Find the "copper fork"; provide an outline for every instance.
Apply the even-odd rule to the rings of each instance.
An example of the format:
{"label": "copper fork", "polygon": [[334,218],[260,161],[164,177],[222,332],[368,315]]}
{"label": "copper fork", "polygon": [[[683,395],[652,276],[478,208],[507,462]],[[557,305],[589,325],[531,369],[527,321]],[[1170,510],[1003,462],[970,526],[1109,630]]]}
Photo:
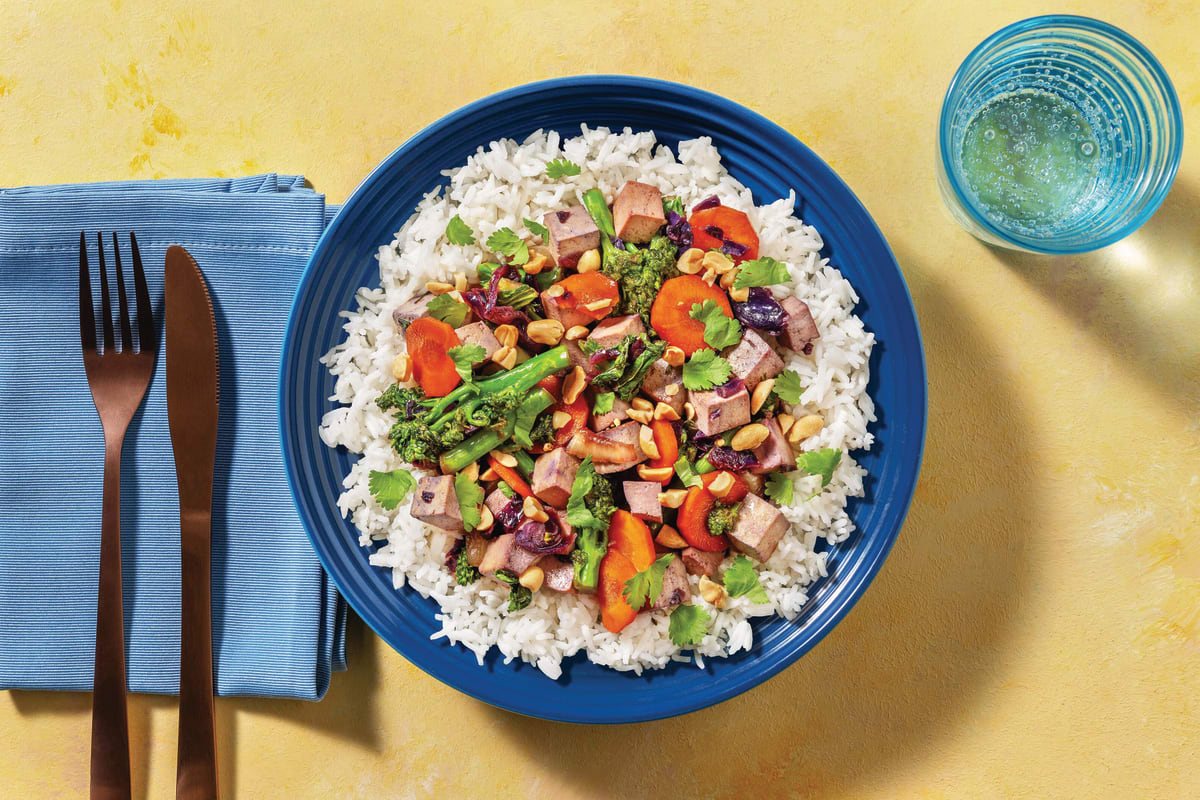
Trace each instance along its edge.
{"label": "copper fork", "polygon": [[104,432],[105,448],[93,695],[91,755],[91,798],[129,798],[131,793],[123,620],[120,527],[120,460],[125,433],[148,388],[155,362],[155,329],[150,299],[136,238],[130,233],[138,337],[136,352],[117,235],[112,234],[121,346],[117,349],[102,235],[97,233],[100,286],[100,305],[103,348],[97,348],[97,331],[85,235],[81,231],[79,263],[79,311],[82,354],[87,379]]}

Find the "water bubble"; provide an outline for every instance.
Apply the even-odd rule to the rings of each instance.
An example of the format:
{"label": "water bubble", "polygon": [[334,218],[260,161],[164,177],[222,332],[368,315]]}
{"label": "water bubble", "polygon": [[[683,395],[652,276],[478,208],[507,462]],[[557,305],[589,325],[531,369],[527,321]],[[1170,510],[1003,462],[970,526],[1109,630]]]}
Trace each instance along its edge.
{"label": "water bubble", "polygon": [[1086,142],[1086,141],[1080,144],[1080,150],[1083,155],[1089,157],[1095,154],[1096,148],[1092,142]]}
{"label": "water bubble", "polygon": [[982,133],[984,139],[990,141],[994,139],[996,134],[994,129],[989,128]]}

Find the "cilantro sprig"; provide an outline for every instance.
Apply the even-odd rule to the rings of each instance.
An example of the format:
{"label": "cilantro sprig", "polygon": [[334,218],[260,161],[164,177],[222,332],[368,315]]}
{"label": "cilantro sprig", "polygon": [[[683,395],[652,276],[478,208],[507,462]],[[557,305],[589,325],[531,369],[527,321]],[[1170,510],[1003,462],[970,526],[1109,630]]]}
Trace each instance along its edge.
{"label": "cilantro sprig", "polygon": [[596,394],[593,406],[593,413],[596,415],[610,413],[613,409],[616,396],[614,391]]}
{"label": "cilantro sprig", "polygon": [[481,521],[481,507],[484,500],[484,493],[481,487],[464,472],[459,472],[454,478],[454,488],[465,530],[473,530]]}
{"label": "cilantro sprig", "polygon": [[794,494],[794,481],[790,476],[783,473],[775,472],[767,474],[765,485],[765,495],[780,505],[788,505],[793,502]]}
{"label": "cilantro sprig", "polygon": [[792,370],[785,370],[776,376],[772,392],[785,402],[794,405],[800,402],[800,398],[803,392],[803,388],[799,374]]}
{"label": "cilantro sprig", "polygon": [[573,162],[561,157],[549,161],[546,165],[546,174],[548,178],[554,180],[566,176],[578,176],[581,172],[581,167]]}
{"label": "cilantro sprig", "polygon": [[841,449],[826,448],[818,451],[810,451],[799,454],[797,458],[798,467],[808,475],[821,476],[821,483],[819,489],[808,498],[810,500],[818,494],[832,481],[833,473],[841,459],[842,453]]}
{"label": "cilantro sprig", "polygon": [[529,259],[528,245],[508,227],[502,227],[489,236],[485,243],[489,250],[505,256],[511,265],[521,265],[527,263]]}
{"label": "cilantro sprig", "polygon": [[473,379],[472,370],[474,365],[486,360],[486,349],[479,344],[469,343],[449,348],[446,353],[454,362],[456,371],[464,382],[469,382]]}
{"label": "cilantro sprig", "polygon": [[695,352],[684,365],[682,371],[682,379],[685,389],[697,391],[704,391],[727,382],[732,371],[729,362],[716,354],[714,350],[702,349]]}
{"label": "cilantro sprig", "polygon": [[575,528],[591,529],[597,531],[607,531],[608,521],[599,519],[586,505],[584,500],[592,491],[595,478],[594,466],[591,457],[587,455],[577,471],[566,507],[568,523]]}
{"label": "cilantro sprig", "polygon": [[664,575],[667,568],[675,557],[674,553],[665,553],[644,570],[639,571],[625,582],[623,590],[623,595],[631,608],[640,609],[648,603],[654,603],[661,594]]}
{"label": "cilantro sprig", "polygon": [[790,277],[787,265],[769,257],[761,257],[752,261],[743,262],[734,281],[734,289],[756,287],[764,287],[787,282]]}
{"label": "cilantro sprig", "polygon": [[530,232],[540,237],[544,240],[548,240],[548,229],[541,224],[533,220],[527,218],[523,218],[523,223]]}
{"label": "cilantro sprig", "polygon": [[397,469],[387,472],[371,470],[369,476],[369,490],[383,508],[387,510],[394,510],[416,486],[416,481],[408,470],[402,469]]}
{"label": "cilantro sprig", "polygon": [[741,338],[741,324],[735,319],[726,315],[723,309],[712,299],[707,299],[702,302],[693,304],[689,312],[690,317],[703,323],[705,328],[703,337],[706,344],[717,350],[737,344]]}
{"label": "cilantro sprig", "polygon": [[726,590],[731,597],[747,596],[751,601],[757,604],[769,603],[769,599],[759,580],[757,572],[749,559],[743,555],[738,555],[724,573],[723,580]]}
{"label": "cilantro sprig", "polygon": [[428,312],[431,316],[456,328],[465,324],[470,312],[470,308],[466,303],[456,300],[448,294],[442,294],[433,298],[426,307]]}
{"label": "cilantro sprig", "polygon": [[472,245],[477,241],[471,228],[462,220],[461,216],[456,214],[448,223],[445,230],[446,237],[451,244],[461,246]]}
{"label": "cilantro sprig", "polygon": [[670,616],[668,633],[671,641],[679,647],[684,648],[693,647],[701,642],[706,634],[709,617],[708,613],[701,607],[688,604],[683,604],[676,607]]}

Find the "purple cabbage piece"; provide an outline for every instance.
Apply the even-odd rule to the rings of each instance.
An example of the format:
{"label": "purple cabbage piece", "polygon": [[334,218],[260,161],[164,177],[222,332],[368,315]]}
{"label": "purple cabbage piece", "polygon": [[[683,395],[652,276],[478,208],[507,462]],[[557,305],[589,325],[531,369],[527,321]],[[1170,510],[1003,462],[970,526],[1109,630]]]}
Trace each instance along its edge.
{"label": "purple cabbage piece", "polygon": [[749,250],[748,246],[740,244],[730,239],[725,239],[720,250],[723,253],[732,257],[737,258],[743,256]]}
{"label": "purple cabbage piece", "polygon": [[758,467],[759,463],[752,451],[738,451],[727,447],[717,446],[711,448],[706,455],[707,460],[717,469],[740,472]]}
{"label": "purple cabbage piece", "polygon": [[693,246],[693,234],[690,224],[683,216],[671,210],[668,214],[668,223],[665,231],[667,238],[676,246],[678,255]]}
{"label": "purple cabbage piece", "polygon": [[612,348],[608,348],[595,351],[588,358],[590,364],[594,366],[598,363],[616,358],[619,354],[619,350]]}
{"label": "purple cabbage piece", "polygon": [[724,399],[731,397],[744,389],[745,385],[743,380],[735,377],[731,379],[726,383],[716,387],[713,391],[720,397]]}
{"label": "purple cabbage piece", "polygon": [[745,326],[774,335],[781,334],[786,324],[787,314],[769,290],[763,287],[751,287],[746,303],[733,302],[732,307],[735,318]]}
{"label": "purple cabbage piece", "polygon": [[712,225],[707,225],[704,230],[706,234],[714,238],[724,240],[724,232],[720,227]]}
{"label": "purple cabbage piece", "polygon": [[716,195],[712,195],[701,201],[692,208],[693,213],[710,208],[718,207],[722,204]]}
{"label": "purple cabbage piece", "polygon": [[532,552],[540,554],[567,554],[573,546],[576,535],[566,533],[560,524],[556,516],[548,515],[547,521],[541,522],[529,520],[519,527],[516,532],[516,544]]}
{"label": "purple cabbage piece", "polygon": [[496,521],[499,522],[504,533],[512,533],[516,531],[524,518],[523,511],[523,500],[518,497],[509,500],[508,504],[504,506],[496,517]]}
{"label": "purple cabbage piece", "polygon": [[614,247],[621,250],[626,250],[625,242],[621,239],[613,235],[610,240]]}
{"label": "purple cabbage piece", "polygon": [[641,355],[646,350],[646,344],[644,338],[636,338],[630,344],[628,357],[631,361]]}

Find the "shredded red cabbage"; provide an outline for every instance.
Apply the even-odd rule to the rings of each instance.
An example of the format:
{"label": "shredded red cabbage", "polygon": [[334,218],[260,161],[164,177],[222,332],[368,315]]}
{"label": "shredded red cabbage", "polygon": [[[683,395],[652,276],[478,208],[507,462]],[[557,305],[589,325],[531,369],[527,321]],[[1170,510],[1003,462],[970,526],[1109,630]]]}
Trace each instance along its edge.
{"label": "shredded red cabbage", "polygon": [[614,247],[621,250],[625,250],[626,248],[624,241],[618,237],[614,236],[609,238]]}
{"label": "shredded red cabbage", "polygon": [[464,548],[465,544],[465,536],[456,540],[446,555],[444,563],[451,574],[456,573],[458,559]]}
{"label": "shredded red cabbage", "polygon": [[743,256],[749,250],[748,246],[743,245],[730,239],[725,239],[720,250],[724,254],[731,256],[735,258]]}
{"label": "shredded red cabbage", "polygon": [[747,450],[739,451],[719,445],[710,449],[706,455],[707,460],[717,469],[738,472],[749,470],[759,466],[759,462],[752,452]]}
{"label": "shredded red cabbage", "polygon": [[496,520],[500,525],[504,533],[512,533],[516,531],[524,518],[523,511],[523,501],[519,496],[510,500],[496,516]]}
{"label": "shredded red cabbage", "polygon": [[720,227],[712,225],[705,226],[705,233],[714,238],[724,240],[724,232]]}
{"label": "shredded red cabbage", "polygon": [[589,364],[595,365],[601,362],[613,359],[619,355],[619,350],[612,348],[597,350],[588,357]]}
{"label": "shredded red cabbage", "polygon": [[733,302],[732,307],[735,318],[745,326],[775,335],[781,334],[785,326],[787,315],[783,308],[775,299],[770,290],[763,287],[751,287],[749,291],[749,297],[745,303]]}
{"label": "shredded red cabbage", "polygon": [[671,210],[668,214],[668,222],[665,232],[668,239],[676,246],[678,255],[693,246],[693,234],[690,224],[683,216]]}
{"label": "shredded red cabbage", "polygon": [[744,389],[745,384],[743,380],[735,377],[731,379],[726,383],[719,386],[715,387],[714,391],[720,397],[726,399],[733,396]]}
{"label": "shredded red cabbage", "polygon": [[701,201],[692,208],[693,213],[710,208],[717,207],[721,205],[719,198],[715,195],[712,195]]}
{"label": "shredded red cabbage", "polygon": [[547,521],[541,522],[530,520],[524,523],[516,532],[516,544],[530,551],[541,554],[567,554],[574,545],[575,533],[565,533],[556,516],[549,515]]}

